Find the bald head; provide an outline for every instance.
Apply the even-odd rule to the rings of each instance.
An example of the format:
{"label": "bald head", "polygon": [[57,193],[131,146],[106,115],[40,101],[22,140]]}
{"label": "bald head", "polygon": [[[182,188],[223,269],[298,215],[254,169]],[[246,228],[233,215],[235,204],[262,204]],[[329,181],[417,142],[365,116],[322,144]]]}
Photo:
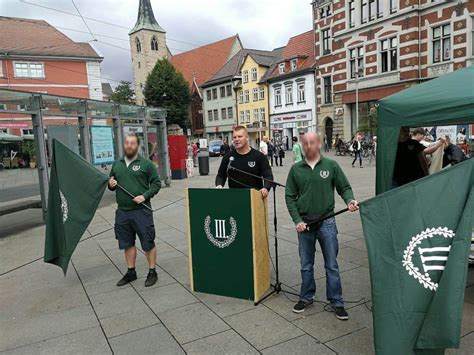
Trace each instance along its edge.
{"label": "bald head", "polygon": [[315,132],[308,132],[302,136],[302,145],[304,153],[304,155],[306,159],[311,160],[315,158],[315,157],[319,155],[321,144],[321,139],[319,134]]}

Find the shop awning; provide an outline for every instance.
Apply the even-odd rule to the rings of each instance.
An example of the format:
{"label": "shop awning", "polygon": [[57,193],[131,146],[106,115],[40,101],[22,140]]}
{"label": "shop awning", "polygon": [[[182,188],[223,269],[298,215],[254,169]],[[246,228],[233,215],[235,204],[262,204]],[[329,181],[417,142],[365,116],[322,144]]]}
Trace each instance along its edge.
{"label": "shop awning", "polygon": [[23,141],[23,137],[9,134],[8,133],[0,132],[0,141],[3,142],[16,142]]}

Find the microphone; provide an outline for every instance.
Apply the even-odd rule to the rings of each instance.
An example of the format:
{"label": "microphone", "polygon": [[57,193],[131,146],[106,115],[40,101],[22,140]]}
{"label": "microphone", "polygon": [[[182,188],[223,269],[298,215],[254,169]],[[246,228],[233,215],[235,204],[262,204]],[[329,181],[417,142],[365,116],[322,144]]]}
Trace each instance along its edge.
{"label": "microphone", "polygon": [[232,167],[231,165],[235,158],[232,156],[230,157],[229,158],[229,162],[227,168],[227,173]]}

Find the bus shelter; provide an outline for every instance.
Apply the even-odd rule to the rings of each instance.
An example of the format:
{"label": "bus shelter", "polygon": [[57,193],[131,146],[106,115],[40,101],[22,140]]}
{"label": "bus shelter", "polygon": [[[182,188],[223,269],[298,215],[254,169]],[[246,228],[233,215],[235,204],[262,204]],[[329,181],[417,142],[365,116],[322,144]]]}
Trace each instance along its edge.
{"label": "bus shelter", "polygon": [[[168,149],[166,119],[166,110],[157,108],[45,94],[41,93],[0,89],[0,170],[1,183],[0,189],[4,188],[4,198],[0,201],[1,211],[0,215],[41,204],[44,217],[47,211],[47,201],[49,181],[50,144],[53,138],[59,139],[65,144],[99,169],[107,170],[111,163],[123,154],[122,142],[124,135],[135,132],[141,139],[141,154],[155,162],[161,179],[168,187],[171,182]],[[28,197],[39,193],[40,201],[31,201]],[[9,200],[14,205],[8,210]],[[36,169],[37,173],[32,175],[32,168]]]}

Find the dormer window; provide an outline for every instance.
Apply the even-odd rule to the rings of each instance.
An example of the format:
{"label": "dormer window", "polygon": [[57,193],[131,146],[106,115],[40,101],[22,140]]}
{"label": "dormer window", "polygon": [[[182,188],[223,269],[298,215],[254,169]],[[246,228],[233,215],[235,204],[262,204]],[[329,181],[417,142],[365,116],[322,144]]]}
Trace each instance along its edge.
{"label": "dormer window", "polygon": [[251,73],[252,81],[257,81],[257,67],[256,69],[255,67],[251,69]]}
{"label": "dormer window", "polygon": [[331,16],[332,12],[331,11],[331,6],[329,3],[328,5],[321,7],[319,10],[320,19],[323,19],[328,17]]}
{"label": "dormer window", "polygon": [[291,70],[293,71],[297,69],[297,59],[292,59],[290,63]]}
{"label": "dormer window", "polygon": [[285,70],[285,63],[280,63],[279,66],[279,74],[284,74]]}
{"label": "dormer window", "polygon": [[154,51],[158,51],[158,42],[155,36],[154,35],[151,41],[151,50]]}
{"label": "dormer window", "polygon": [[136,52],[139,53],[141,52],[141,44],[139,39],[137,38],[139,37],[136,37],[135,42],[136,48]]}

